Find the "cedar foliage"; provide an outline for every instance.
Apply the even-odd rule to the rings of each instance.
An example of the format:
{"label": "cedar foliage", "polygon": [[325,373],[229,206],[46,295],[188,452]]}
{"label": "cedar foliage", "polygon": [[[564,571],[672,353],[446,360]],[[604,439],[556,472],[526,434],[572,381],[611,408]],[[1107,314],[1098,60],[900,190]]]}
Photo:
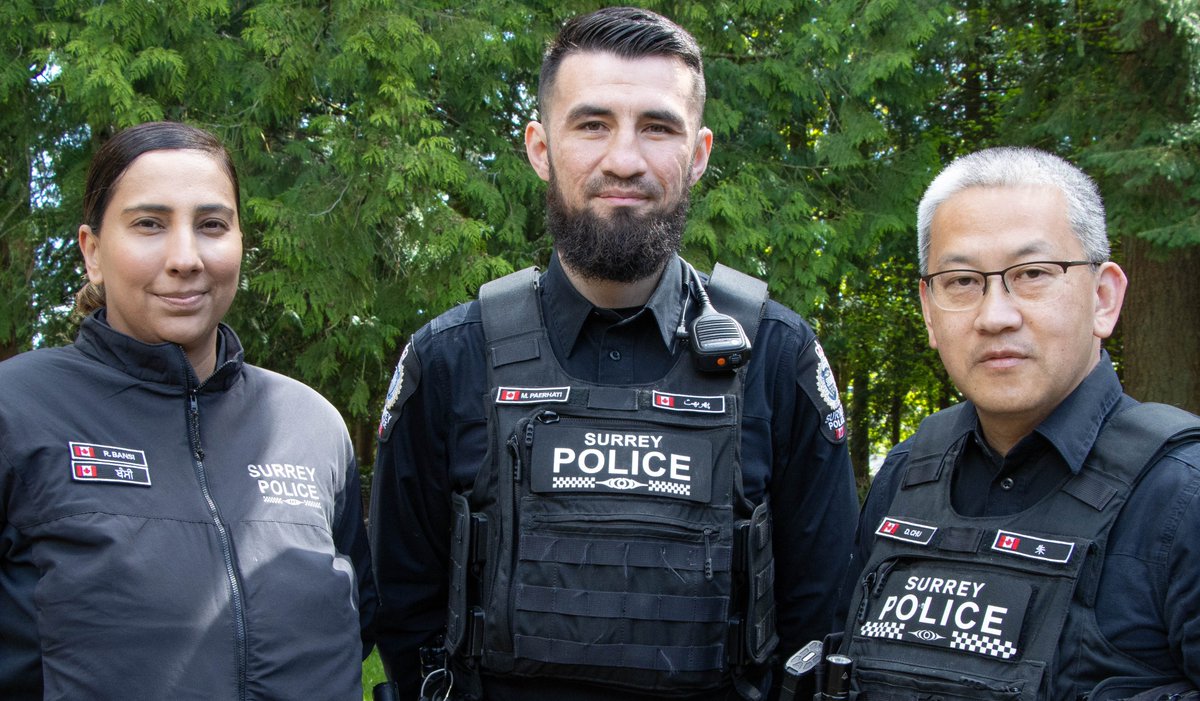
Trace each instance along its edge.
{"label": "cedar foliage", "polygon": [[[66,309],[83,273],[74,242],[84,170],[97,145],[121,128],[149,119],[181,119],[215,131],[232,149],[242,177],[245,256],[241,289],[230,316],[252,361],[313,384],[341,408],[353,432],[363,465],[371,463],[373,430],[389,375],[406,337],[433,315],[472,296],[483,281],[547,259],[550,243],[542,229],[544,188],[524,160],[522,126],[535,114],[536,74],[544,42],[566,17],[598,7],[598,2],[513,0],[478,3],[284,0],[109,0],[9,0],[0,14],[0,358],[31,347],[70,341]],[[1194,300],[1200,288],[1193,266],[1199,235],[1197,10],[1194,0],[969,0],[911,3],[892,0],[727,0],[711,3],[645,2],[692,30],[704,48],[710,97],[705,118],[717,137],[710,169],[694,191],[684,253],[702,268],[718,260],[768,279],[775,297],[814,320],[838,376],[851,421],[852,455],[864,483],[867,458],[909,434],[921,417],[958,397],[926,343],[916,295],[915,202],[937,170],[955,156],[989,145],[1030,144],[1058,152],[1082,165],[1102,182],[1117,252],[1136,251],[1133,267],[1153,271],[1130,303],[1115,350],[1136,397],[1200,401],[1200,357],[1168,342],[1176,327],[1146,290],[1164,279]],[[1166,382],[1138,370],[1166,366]]]}

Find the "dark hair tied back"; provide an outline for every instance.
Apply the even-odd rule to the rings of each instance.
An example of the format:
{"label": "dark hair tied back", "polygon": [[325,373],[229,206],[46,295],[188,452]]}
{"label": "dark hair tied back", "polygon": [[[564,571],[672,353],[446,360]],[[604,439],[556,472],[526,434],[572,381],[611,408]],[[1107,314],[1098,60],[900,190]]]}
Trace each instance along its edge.
{"label": "dark hair tied back", "polygon": [[[240,190],[236,169],[228,152],[218,138],[207,131],[179,122],[150,122],[131,127],[118,133],[100,147],[93,158],[87,176],[83,199],[83,223],[90,227],[95,235],[101,235],[101,225],[107,208],[120,178],[137,158],[150,151],[167,150],[197,150],[209,154],[222,166],[229,178],[235,195],[235,204],[240,215]],[[105,305],[103,286],[88,282],[76,295],[75,316],[81,318]]]}

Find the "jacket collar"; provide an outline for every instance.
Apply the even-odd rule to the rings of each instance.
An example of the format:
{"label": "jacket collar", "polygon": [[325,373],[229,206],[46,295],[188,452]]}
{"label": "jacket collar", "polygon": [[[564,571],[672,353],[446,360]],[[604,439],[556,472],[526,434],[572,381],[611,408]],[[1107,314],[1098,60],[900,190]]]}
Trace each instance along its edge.
{"label": "jacket collar", "polygon": [[[101,308],[83,320],[75,342],[76,348],[85,355],[141,381],[177,386],[185,389],[200,386],[199,382],[182,348],[172,343],[148,344],[113,329],[107,322],[105,309]],[[226,389],[239,377],[244,363],[244,353],[238,337],[227,325],[218,324],[218,355],[216,371],[202,384],[204,389]]]}

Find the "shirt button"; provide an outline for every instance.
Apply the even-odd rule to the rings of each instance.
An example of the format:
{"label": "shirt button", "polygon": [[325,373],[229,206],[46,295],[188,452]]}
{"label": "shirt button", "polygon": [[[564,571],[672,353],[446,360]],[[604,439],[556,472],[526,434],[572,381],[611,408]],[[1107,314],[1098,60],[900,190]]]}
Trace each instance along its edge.
{"label": "shirt button", "polygon": [[611,350],[608,355],[611,360],[615,361],[619,361],[621,358],[621,353],[617,350]]}
{"label": "shirt button", "polygon": [[1007,477],[1000,481],[1000,486],[1002,490],[1008,491],[1012,489],[1014,485],[1014,479]]}

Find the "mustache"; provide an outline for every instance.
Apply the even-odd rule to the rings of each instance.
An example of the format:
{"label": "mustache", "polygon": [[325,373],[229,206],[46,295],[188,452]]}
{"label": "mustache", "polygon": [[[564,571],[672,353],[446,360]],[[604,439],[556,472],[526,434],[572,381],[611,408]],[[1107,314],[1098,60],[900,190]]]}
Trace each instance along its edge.
{"label": "mustache", "polygon": [[631,192],[650,198],[663,196],[664,190],[660,184],[650,179],[642,177],[628,178],[621,178],[610,176],[599,176],[588,181],[585,186],[585,194],[589,196],[597,196],[612,190]]}

